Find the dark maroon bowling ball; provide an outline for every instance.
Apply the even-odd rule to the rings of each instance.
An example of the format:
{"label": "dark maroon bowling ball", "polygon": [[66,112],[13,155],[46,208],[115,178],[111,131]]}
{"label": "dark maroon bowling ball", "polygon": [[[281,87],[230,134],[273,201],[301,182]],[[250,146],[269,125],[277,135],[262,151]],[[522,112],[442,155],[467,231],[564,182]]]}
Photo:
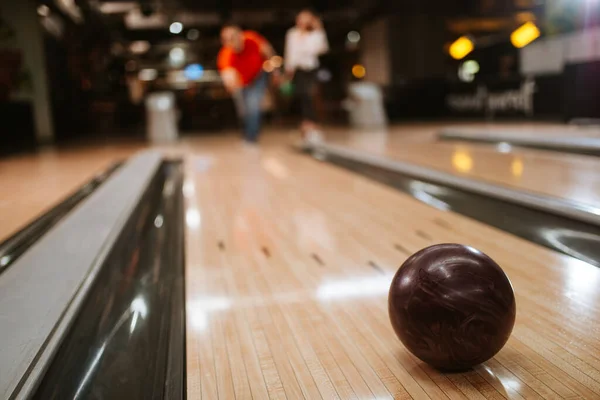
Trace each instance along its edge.
{"label": "dark maroon bowling ball", "polygon": [[516,314],[515,296],[510,281],[498,264],[485,254],[471,247],[457,244],[439,244],[420,250],[405,261],[392,280],[388,301],[390,319],[395,332],[407,349],[421,360],[439,369],[451,371],[465,370],[491,358],[505,345],[512,331]]}

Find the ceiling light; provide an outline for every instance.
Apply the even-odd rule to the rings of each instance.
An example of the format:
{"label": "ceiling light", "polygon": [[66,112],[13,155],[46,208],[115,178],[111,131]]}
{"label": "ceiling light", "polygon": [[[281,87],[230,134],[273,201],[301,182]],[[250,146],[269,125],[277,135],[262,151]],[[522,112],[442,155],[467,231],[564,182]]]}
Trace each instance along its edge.
{"label": "ceiling light", "polygon": [[169,30],[172,34],[178,34],[182,32],[183,28],[183,24],[180,22],[174,22],[170,25]]}

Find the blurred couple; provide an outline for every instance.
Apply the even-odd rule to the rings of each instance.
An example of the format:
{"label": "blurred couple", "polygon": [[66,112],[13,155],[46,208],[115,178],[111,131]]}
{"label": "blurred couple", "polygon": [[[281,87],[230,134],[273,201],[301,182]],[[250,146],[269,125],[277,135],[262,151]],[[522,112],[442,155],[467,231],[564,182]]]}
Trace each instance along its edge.
{"label": "blurred couple", "polygon": [[[268,84],[268,75],[263,69],[263,63],[276,55],[272,46],[263,36],[253,31],[244,31],[236,24],[227,24],[221,30],[222,47],[218,55],[217,64],[224,84],[235,100],[238,113],[243,119],[244,140],[249,143],[256,143],[260,134],[261,120],[261,106]],[[317,70],[319,66],[319,56],[329,51],[328,40],[321,21],[313,11],[303,10],[297,15],[295,26],[288,30],[285,40],[284,59],[284,74],[277,69],[272,73],[277,83],[293,82],[294,91],[300,103],[302,119],[300,131],[304,141],[317,141],[321,139],[321,133],[317,121],[314,100]]]}

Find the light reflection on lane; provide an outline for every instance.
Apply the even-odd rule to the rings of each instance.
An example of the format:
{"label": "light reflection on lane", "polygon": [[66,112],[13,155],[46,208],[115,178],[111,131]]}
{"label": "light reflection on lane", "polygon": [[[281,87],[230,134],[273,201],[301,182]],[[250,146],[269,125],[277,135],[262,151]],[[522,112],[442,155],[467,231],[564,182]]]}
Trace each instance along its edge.
{"label": "light reflection on lane", "polygon": [[341,299],[357,297],[367,297],[387,295],[394,274],[388,274],[384,276],[368,277],[349,279],[345,279],[328,282],[321,284],[318,288],[316,294],[317,299],[322,300]]}
{"label": "light reflection on lane", "polygon": [[281,180],[286,180],[289,176],[289,172],[286,166],[279,160],[273,157],[266,157],[261,163],[264,170],[274,177]]}
{"label": "light reflection on lane", "polygon": [[231,309],[232,305],[232,302],[230,298],[222,296],[205,296],[195,298],[192,300],[187,302],[186,306],[188,315],[188,320],[192,328],[196,331],[202,331],[206,329],[208,325],[208,318],[210,313]]}
{"label": "light reflection on lane", "polygon": [[[493,368],[484,364],[480,366],[491,378],[499,382],[507,393],[501,393],[506,394],[517,392],[522,388],[522,382],[518,379],[513,377],[505,376],[499,376],[493,372]],[[483,370],[479,372],[484,373]]]}
{"label": "light reflection on lane", "polygon": [[338,245],[338,239],[335,234],[334,227],[330,226],[328,218],[322,212],[307,208],[303,208],[295,211],[292,217],[295,230],[296,242],[299,247],[306,250],[313,249],[317,246],[330,251],[335,251]]}
{"label": "light reflection on lane", "polygon": [[220,312],[227,312],[234,308],[252,308],[268,306],[274,304],[297,304],[309,301],[333,301],[351,298],[372,297],[387,297],[393,274],[382,276],[371,277],[367,276],[358,278],[334,280],[328,280],[317,287],[316,291],[300,291],[277,293],[270,296],[251,296],[231,297],[223,295],[206,296],[198,297],[188,301],[186,305],[189,325],[197,332],[201,332],[207,329],[209,322],[210,315],[216,314]]}
{"label": "light reflection on lane", "polygon": [[200,228],[201,224],[201,215],[198,209],[194,207],[188,207],[185,218],[187,227],[193,230],[197,230]]}
{"label": "light reflection on lane", "polygon": [[186,179],[183,186],[183,193],[186,198],[190,198],[194,197],[196,192],[195,189],[195,185],[193,179]]}

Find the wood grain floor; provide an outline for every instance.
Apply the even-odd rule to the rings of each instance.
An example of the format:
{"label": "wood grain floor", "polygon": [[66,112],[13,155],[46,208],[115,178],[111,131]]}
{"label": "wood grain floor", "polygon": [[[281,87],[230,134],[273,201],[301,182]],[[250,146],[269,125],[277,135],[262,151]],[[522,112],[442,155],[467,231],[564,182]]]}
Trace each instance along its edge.
{"label": "wood grain floor", "polygon": [[[388,187],[290,151],[279,137],[265,137],[260,149],[247,149],[228,139],[186,140],[175,152],[185,155],[186,247],[187,382],[189,399],[399,399],[600,398],[600,269],[455,214],[434,209]],[[471,245],[487,253],[503,267],[513,283],[517,299],[517,321],[510,341],[496,357],[467,373],[443,374],[425,365],[407,351],[393,333],[387,314],[387,291],[394,272],[410,254],[432,243],[455,242]],[[120,147],[16,158],[0,161],[0,183],[10,190],[0,199],[0,236],[9,234],[117,159],[132,154],[139,146]],[[506,177],[507,161],[495,161],[497,157],[527,156],[528,152],[496,155],[490,148],[471,148],[472,170]],[[595,177],[576,169],[558,179],[567,191],[596,197]],[[422,147],[403,150],[421,161],[439,156],[449,167],[455,147],[443,151],[431,150],[426,135],[415,134],[405,143]],[[528,180],[502,182],[517,186],[535,185],[537,160],[525,158],[523,174]],[[584,157],[572,161],[584,170],[596,162]],[[550,158],[543,165],[547,171],[559,171]],[[393,137],[383,144],[401,142]],[[380,146],[375,138],[368,145]]]}
{"label": "wood grain floor", "polygon": [[0,184],[2,188],[2,193],[0,197],[0,214],[2,223],[0,225],[0,242],[40,215],[98,174],[105,170],[114,162],[125,159],[142,147],[138,145],[118,145],[76,149],[59,151],[49,150],[36,154],[13,157],[0,160]]}
{"label": "wood grain floor", "polygon": [[[387,187],[348,172],[274,146],[255,151],[224,145],[192,148],[186,159],[186,244],[187,382],[189,399],[399,399],[600,398],[600,269],[551,251],[450,212],[433,209]],[[468,373],[442,374],[411,356],[394,335],[387,316],[387,290],[393,274],[408,255],[428,245],[442,242],[455,242],[473,245],[497,260],[513,282],[517,298],[517,320],[511,340],[497,356]]]}
{"label": "wood grain floor", "polygon": [[[395,127],[386,132],[335,130],[326,136],[328,142],[379,155],[497,184],[595,205],[600,204],[600,158],[594,157],[512,147],[509,153],[499,152],[497,146],[469,143],[435,141],[435,134],[443,125],[436,125]],[[533,130],[534,126],[518,128],[541,134],[556,132],[559,128],[554,125],[544,125]],[[506,125],[511,129],[516,129],[515,125]],[[571,126],[564,129],[576,129]],[[474,127],[486,125],[470,125]]]}

